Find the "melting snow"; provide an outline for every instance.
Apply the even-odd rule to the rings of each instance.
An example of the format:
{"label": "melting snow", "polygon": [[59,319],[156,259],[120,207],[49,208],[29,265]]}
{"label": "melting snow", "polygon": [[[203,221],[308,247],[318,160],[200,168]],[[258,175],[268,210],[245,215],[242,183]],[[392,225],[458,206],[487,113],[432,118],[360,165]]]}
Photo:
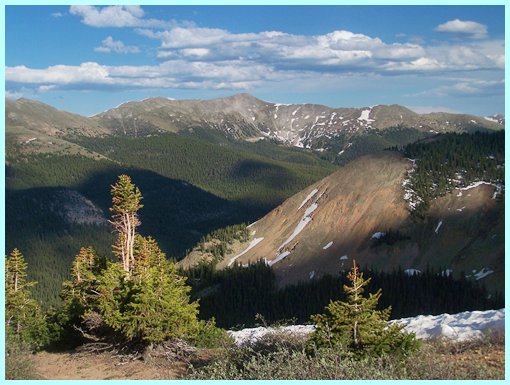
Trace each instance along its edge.
{"label": "melting snow", "polygon": [[333,241],[331,241],[323,247],[324,250],[328,249],[333,243]]}
{"label": "melting snow", "polygon": [[318,189],[314,189],[305,199],[302,203],[298,208],[298,210],[302,208],[318,191]]}
{"label": "melting snow", "polygon": [[489,121],[499,123],[498,120],[488,116],[487,116],[483,118],[487,120]]}
{"label": "melting snow", "polygon": [[237,259],[246,253],[251,249],[254,247],[264,239],[262,236],[261,238],[257,238],[251,241],[248,247],[242,252],[236,256],[232,258],[228,264],[228,266],[231,266],[235,261]]}
{"label": "melting snow", "polygon": [[435,230],[435,233],[438,234],[438,232],[443,223],[444,222],[440,221],[437,226]]}
{"label": "melting snow", "polygon": [[491,331],[504,330],[504,319],[505,309],[500,310],[478,311],[458,313],[453,315],[447,314],[443,314],[435,316],[424,316],[424,315],[396,320],[394,322],[404,326],[404,330],[408,332],[414,332],[419,339],[429,339],[441,337],[445,337],[452,340],[461,341],[483,338],[485,331],[493,330]]}
{"label": "melting snow", "polygon": [[318,208],[318,204],[315,202],[314,201],[305,211],[305,212],[304,216],[307,217],[314,211]]}
{"label": "melting snow", "polygon": [[[322,193],[314,202],[306,209],[304,214],[300,221],[297,225],[292,234],[288,237],[286,241],[282,243],[278,249],[278,253],[279,253],[275,259],[268,264],[271,266],[278,262],[291,253],[287,251],[280,253],[286,245],[292,241],[305,227],[312,220],[311,215],[318,207],[318,200],[322,197]],[[314,193],[310,197],[317,193],[312,191]],[[303,204],[306,203],[307,199]]]}
{"label": "melting snow", "polygon": [[283,252],[278,254],[276,258],[274,260],[270,261],[267,262],[267,265],[271,266],[278,262],[282,260],[289,255],[290,255],[291,252],[289,251],[285,251]]}
{"label": "melting snow", "polygon": [[[488,268],[482,268],[479,272],[474,274],[475,279],[478,280],[482,279],[491,274],[495,272],[494,271]],[[477,270],[473,271],[474,272]]]}
{"label": "melting snow", "polygon": [[[286,245],[292,241],[304,228],[311,220],[311,218],[305,215],[300,221],[289,238],[277,249],[280,250]],[[273,264],[277,262],[278,258],[273,261]]]}
{"label": "melting snow", "polygon": [[379,239],[384,236],[387,235],[383,232],[377,232],[372,235],[371,239]]}
{"label": "melting snow", "polygon": [[[505,309],[498,310],[478,311],[464,312],[451,315],[446,313],[439,315],[422,315],[394,320],[388,323],[395,323],[404,326],[404,331],[410,333],[415,333],[417,338],[425,340],[440,338],[442,337],[456,341],[463,341],[484,338],[484,333],[491,331],[504,331],[505,327]],[[250,328],[237,331],[227,331],[234,340],[237,345],[248,344],[256,341],[267,334],[280,333],[287,333],[293,335],[307,335],[314,331],[314,325],[291,325],[293,326],[276,327],[267,327]]]}
{"label": "melting snow", "polygon": [[482,181],[478,181],[478,182],[473,183],[463,188],[460,188],[460,190],[465,191],[470,189],[475,188],[483,184],[495,186],[498,187],[494,184],[489,182]]}
{"label": "melting snow", "polygon": [[311,271],[309,274],[309,279],[313,279],[314,275],[315,275],[315,271]]}
{"label": "melting snow", "polygon": [[362,110],[361,114],[359,118],[356,119],[359,121],[366,121],[367,123],[374,122],[374,120],[373,119],[369,119],[369,114],[370,116],[371,109],[365,109],[367,110]]}
{"label": "melting snow", "polygon": [[405,272],[403,273],[405,273],[409,276],[417,275],[421,274],[421,271],[416,269],[407,269],[403,271]]}

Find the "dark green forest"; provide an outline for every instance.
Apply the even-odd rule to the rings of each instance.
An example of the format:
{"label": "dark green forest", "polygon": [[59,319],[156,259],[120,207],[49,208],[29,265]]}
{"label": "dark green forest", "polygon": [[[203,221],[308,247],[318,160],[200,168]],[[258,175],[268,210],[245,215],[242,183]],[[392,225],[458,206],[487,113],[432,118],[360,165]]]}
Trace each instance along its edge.
{"label": "dark green forest", "polygon": [[[9,153],[6,166],[6,249],[20,248],[29,263],[29,277],[39,282],[34,294],[44,307],[59,304],[58,294],[61,283],[67,276],[72,259],[80,247],[93,244],[100,255],[109,255],[113,236],[109,227],[65,222],[59,209],[59,197],[62,190],[75,190],[95,204],[109,219],[109,188],[119,174],[128,174],[144,193],[146,206],[140,211],[140,233],[153,235],[169,258],[180,259],[196,244],[220,259],[228,250],[228,240],[232,232],[246,238],[246,225],[233,225],[255,221],[285,199],[337,169],[325,155],[323,160],[311,152],[282,147],[270,142],[246,143],[234,142],[209,130],[196,130],[192,135],[164,134],[140,138],[113,137],[76,139],[76,143],[107,158],[99,159],[76,155],[25,155],[21,152]],[[448,134],[426,139],[401,147],[406,143],[424,137],[413,129],[397,128],[384,132],[374,131],[365,142],[354,142],[342,156],[356,156],[390,145],[416,160],[416,168],[411,175],[412,187],[424,202],[417,212],[424,216],[430,200],[457,186],[464,186],[474,181],[482,180],[504,184],[504,133]],[[209,239],[220,239],[219,244],[204,246]],[[345,145],[348,138],[339,138],[339,150]],[[278,318],[267,311],[269,319]]]}
{"label": "dark green forest", "polygon": [[26,256],[29,266],[29,277],[41,283],[35,288],[35,296],[45,307],[59,303],[58,294],[62,280],[66,278],[73,257],[81,246],[96,245],[97,251],[104,255],[109,255],[112,236],[109,226],[85,225],[65,222],[59,199],[64,191],[73,189],[92,202],[109,218],[109,188],[119,174],[129,174],[147,197],[146,203],[140,214],[140,234],[151,234],[157,239],[163,251],[170,257],[179,259],[204,236],[217,229],[258,219],[288,197],[333,171],[335,166],[309,152],[280,147],[273,143],[244,143],[232,142],[208,130],[198,131],[196,137],[167,134],[142,138],[81,138],[78,144],[105,155],[106,160],[76,155],[54,154],[24,154],[20,151],[8,151],[6,166],[6,249],[19,248]]}
{"label": "dark green forest", "polygon": [[[215,270],[213,263],[205,263],[182,272],[188,277],[188,282],[192,287],[192,298],[198,298],[200,305],[200,317],[204,319],[215,318],[219,327],[248,327],[257,325],[261,321],[255,316],[260,315],[266,322],[272,323],[284,320],[300,324],[309,322],[311,315],[320,313],[331,300],[345,300],[343,286],[347,281],[346,272],[335,276],[329,275],[279,289],[274,271],[262,261],[245,267],[235,266],[219,271]],[[383,293],[379,303],[379,308],[392,307],[391,319],[395,319],[425,314],[457,313],[461,311],[495,309],[504,307],[503,293],[490,293],[478,282],[465,279],[464,274],[458,279],[444,275],[432,269],[428,269],[421,274],[411,276],[400,270],[382,272],[366,269],[362,269],[371,279],[366,291],[375,292],[379,287]]]}
{"label": "dark green forest", "polygon": [[416,216],[423,216],[426,212],[432,199],[443,195],[457,187],[465,187],[474,182],[484,181],[498,185],[504,185],[504,148],[505,134],[503,130],[495,133],[483,132],[477,132],[470,134],[445,134],[432,139],[417,142],[404,147],[403,151],[406,156],[416,160],[416,167],[410,175],[410,186],[421,200],[416,210]]}

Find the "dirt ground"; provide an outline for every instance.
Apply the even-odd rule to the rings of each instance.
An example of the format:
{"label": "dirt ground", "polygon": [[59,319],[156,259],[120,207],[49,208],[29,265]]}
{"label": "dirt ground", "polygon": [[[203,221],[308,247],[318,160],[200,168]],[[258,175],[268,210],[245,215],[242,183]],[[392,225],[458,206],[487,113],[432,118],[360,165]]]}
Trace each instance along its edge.
{"label": "dirt ground", "polygon": [[185,373],[185,364],[181,362],[173,364],[166,362],[162,365],[155,362],[148,364],[139,360],[121,363],[119,359],[107,353],[100,354],[82,353],[63,353],[41,352],[33,356],[36,373],[40,379],[51,380],[55,379],[70,380],[136,380],[140,379],[149,380],[178,379],[180,374]]}

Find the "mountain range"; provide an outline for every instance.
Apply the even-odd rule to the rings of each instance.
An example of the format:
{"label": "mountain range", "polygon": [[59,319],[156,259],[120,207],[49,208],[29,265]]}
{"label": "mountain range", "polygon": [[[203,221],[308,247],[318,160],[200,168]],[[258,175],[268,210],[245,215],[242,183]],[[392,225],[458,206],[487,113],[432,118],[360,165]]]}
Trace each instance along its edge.
{"label": "mountain range", "polygon": [[211,231],[233,224],[258,220],[250,229],[252,235],[245,243],[237,241],[218,267],[264,259],[274,268],[283,284],[312,279],[347,267],[352,258],[378,269],[401,268],[423,270],[429,264],[455,274],[482,275],[488,284],[500,290],[503,274],[503,208],[501,200],[491,199],[495,187],[482,185],[461,196],[456,192],[434,200],[425,219],[417,223],[411,214],[402,184],[411,163],[398,152],[380,152],[390,147],[396,149],[417,141],[433,141],[443,133],[502,132],[505,118],[442,113],[418,114],[398,105],[357,108],[333,108],[311,104],[287,105],[265,102],[247,94],[239,94],[227,98],[208,100],[174,100],[159,98],[128,102],[90,118],[62,111],[30,99],[6,100],[6,247],[19,247],[29,262],[31,277],[40,282],[40,299],[54,304],[60,286],[79,247],[94,244],[101,253],[109,254],[112,236],[106,222],[110,203],[109,189],[118,174],[129,173],[144,195],[141,232],[155,237],[169,257],[185,258],[180,265],[190,266],[207,256],[192,247]]}
{"label": "mountain range", "polygon": [[135,137],[154,135],[167,132],[191,134],[196,130],[213,130],[231,139],[252,142],[266,139],[285,145],[333,154],[337,158],[341,159],[359,139],[374,134],[385,139],[385,144],[392,145],[387,136],[392,129],[404,128],[413,132],[413,139],[432,134],[448,132],[472,132],[478,130],[498,130],[504,127],[503,116],[481,117],[464,114],[438,113],[418,114],[405,107],[397,105],[383,105],[359,108],[334,108],[313,104],[277,104],[264,101],[247,94],[237,94],[230,97],[210,100],[176,100],[160,97],[124,103],[117,107],[90,117],[85,117],[61,111],[37,101],[26,99],[6,100],[6,130],[8,143],[29,146],[37,151],[52,152],[66,150],[88,153],[72,142],[72,138],[79,136],[92,136],[119,135]]}

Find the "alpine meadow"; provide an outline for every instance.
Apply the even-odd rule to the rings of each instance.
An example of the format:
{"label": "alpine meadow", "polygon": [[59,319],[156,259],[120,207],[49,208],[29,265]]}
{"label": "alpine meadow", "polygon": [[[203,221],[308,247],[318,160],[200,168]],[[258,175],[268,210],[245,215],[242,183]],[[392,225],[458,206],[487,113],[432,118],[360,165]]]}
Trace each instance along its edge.
{"label": "alpine meadow", "polygon": [[505,378],[505,224],[504,5],[329,6],[221,6],[78,5],[5,6],[5,380],[469,380],[501,380]]}

